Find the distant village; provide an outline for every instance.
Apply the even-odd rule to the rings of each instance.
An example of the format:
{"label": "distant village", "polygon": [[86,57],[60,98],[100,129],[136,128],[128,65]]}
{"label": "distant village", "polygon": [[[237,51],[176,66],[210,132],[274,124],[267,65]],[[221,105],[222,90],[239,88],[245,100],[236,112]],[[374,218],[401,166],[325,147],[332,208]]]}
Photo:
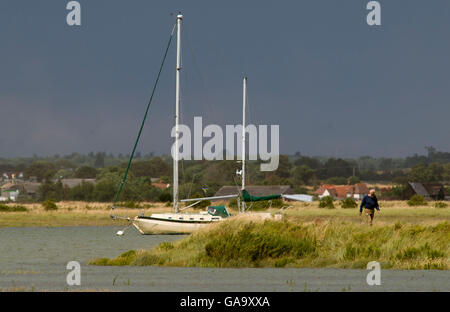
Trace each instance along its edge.
{"label": "distant village", "polygon": [[[38,182],[36,176],[31,176],[25,180],[22,172],[4,172],[0,181],[0,202],[13,202],[18,201],[20,195],[24,195],[29,199],[36,201],[42,182]],[[374,187],[364,183],[360,183],[341,185],[329,184],[323,183],[316,189],[311,191],[309,197],[320,199],[328,196],[336,200],[342,200],[350,197],[357,201],[361,200],[369,191],[369,187]],[[450,200],[450,196],[442,183],[430,183],[408,182],[402,194],[403,198],[409,198],[416,194],[422,196],[427,200]],[[246,188],[251,194],[258,196],[264,196],[272,194],[296,194],[294,188],[289,185],[251,185]],[[83,183],[90,183],[94,186],[98,181],[94,178],[63,178],[58,180],[63,187],[70,189],[79,186]],[[237,189],[235,185],[233,186],[223,186],[213,195],[218,196],[230,195],[235,194]],[[166,190],[170,188],[171,184],[162,182],[160,178],[151,178],[151,186],[161,190]],[[383,198],[383,194],[387,194],[392,192],[392,186],[385,186],[381,187],[376,187],[380,197]],[[384,198],[387,200],[400,198]],[[58,181],[54,179],[54,183]]]}

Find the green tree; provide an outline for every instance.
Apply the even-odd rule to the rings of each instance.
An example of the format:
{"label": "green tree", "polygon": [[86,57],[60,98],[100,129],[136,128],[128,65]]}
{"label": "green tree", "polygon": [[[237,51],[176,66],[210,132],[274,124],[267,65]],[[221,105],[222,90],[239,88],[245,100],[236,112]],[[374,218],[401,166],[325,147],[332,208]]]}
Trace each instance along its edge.
{"label": "green tree", "polygon": [[97,173],[97,169],[92,167],[86,166],[82,166],[75,171],[75,178],[80,178],[85,179],[92,178],[96,178]]}
{"label": "green tree", "polygon": [[98,152],[95,156],[95,161],[94,166],[97,168],[103,168],[105,165],[105,153],[101,152]]}
{"label": "green tree", "polygon": [[275,172],[278,177],[283,178],[289,178],[290,176],[290,171],[292,166],[287,155],[280,155],[279,158],[279,164],[277,169]]}
{"label": "green tree", "polygon": [[55,200],[57,196],[55,184],[48,176],[40,186],[39,185],[38,192],[38,197],[40,201],[44,201],[50,199]]}
{"label": "green tree", "polygon": [[57,170],[53,163],[41,161],[35,161],[24,171],[24,175],[26,179],[32,176],[36,176],[38,181],[40,182],[45,179],[44,178],[48,176],[53,176],[56,172]]}
{"label": "green tree", "polygon": [[352,175],[349,179],[349,184],[353,185],[359,183],[360,183],[360,181],[359,177],[353,176]]}
{"label": "green tree", "polygon": [[346,185],[348,183],[348,179],[344,177],[330,177],[332,178],[328,178],[326,181],[327,184],[344,185]]}
{"label": "green tree", "polygon": [[309,157],[302,156],[294,162],[294,165],[298,167],[303,166],[301,165],[306,165],[312,169],[317,169],[321,168],[321,163],[318,159]]}
{"label": "green tree", "polygon": [[441,177],[442,178],[441,174],[442,170],[442,166],[438,164],[435,164],[428,166],[421,164],[414,166],[409,173],[408,176],[409,181],[416,182],[432,182],[439,181]]}
{"label": "green tree", "polygon": [[96,201],[103,202],[112,202],[116,193],[119,184],[114,181],[115,180],[109,179],[101,179],[96,185],[93,193],[93,197]]}
{"label": "green tree", "polygon": [[301,184],[308,185],[310,180],[314,177],[315,173],[316,172],[307,165],[301,165],[300,167],[296,167],[293,174],[294,178],[294,182],[297,184]]}
{"label": "green tree", "polygon": [[450,163],[448,163],[443,166],[442,179],[445,181],[450,182]]}
{"label": "green tree", "polygon": [[318,173],[319,178],[324,179],[326,179],[332,177],[348,177],[352,175],[353,171],[353,167],[350,163],[345,160],[341,159],[330,158],[324,163],[323,167]]}
{"label": "green tree", "polygon": [[149,160],[142,160],[133,162],[130,171],[137,177],[143,176],[157,178],[155,177],[167,176],[171,176],[171,167],[165,160],[160,157],[155,157]]}
{"label": "green tree", "polygon": [[95,188],[93,183],[82,181],[81,183],[77,185],[70,189],[70,198],[71,200],[82,201],[92,201],[94,198],[94,190]]}

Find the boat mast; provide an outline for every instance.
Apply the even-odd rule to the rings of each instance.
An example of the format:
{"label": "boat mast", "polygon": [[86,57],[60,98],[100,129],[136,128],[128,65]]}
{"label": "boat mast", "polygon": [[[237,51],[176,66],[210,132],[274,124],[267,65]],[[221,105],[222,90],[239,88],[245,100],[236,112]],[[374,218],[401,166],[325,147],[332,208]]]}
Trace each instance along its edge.
{"label": "boat mast", "polygon": [[[241,190],[245,190],[245,168],[246,148],[246,129],[245,131],[246,123],[246,117],[245,112],[246,114],[247,88],[247,79],[245,76],[243,79],[243,111],[242,132],[242,176],[241,174],[242,180],[242,186]],[[245,206],[245,201],[243,201],[242,204],[242,212],[245,212],[246,207]]]}
{"label": "boat mast", "polygon": [[179,147],[178,143],[179,135],[179,115],[180,93],[180,82],[181,60],[181,22],[183,17],[180,12],[177,16],[177,45],[176,83],[176,92],[175,115],[175,138],[173,170],[173,207],[175,212],[178,213],[178,169]]}

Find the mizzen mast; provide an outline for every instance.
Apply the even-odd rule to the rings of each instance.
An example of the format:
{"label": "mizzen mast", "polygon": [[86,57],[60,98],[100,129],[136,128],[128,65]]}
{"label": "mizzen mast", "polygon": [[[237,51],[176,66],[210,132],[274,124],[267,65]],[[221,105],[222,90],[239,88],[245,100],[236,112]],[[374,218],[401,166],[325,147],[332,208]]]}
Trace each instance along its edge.
{"label": "mizzen mast", "polygon": [[176,90],[175,113],[175,139],[174,150],[173,173],[173,207],[175,212],[178,212],[178,173],[179,151],[179,146],[178,142],[179,138],[179,116],[180,94],[180,83],[181,61],[181,23],[183,16],[181,13],[177,15],[177,37],[176,76]]}
{"label": "mizzen mast", "polygon": [[[243,111],[242,132],[242,171],[241,178],[242,176],[241,190],[245,190],[245,170],[246,148],[246,113],[247,91],[247,77],[243,77]],[[242,211],[245,212],[245,201],[243,201],[242,204]]]}

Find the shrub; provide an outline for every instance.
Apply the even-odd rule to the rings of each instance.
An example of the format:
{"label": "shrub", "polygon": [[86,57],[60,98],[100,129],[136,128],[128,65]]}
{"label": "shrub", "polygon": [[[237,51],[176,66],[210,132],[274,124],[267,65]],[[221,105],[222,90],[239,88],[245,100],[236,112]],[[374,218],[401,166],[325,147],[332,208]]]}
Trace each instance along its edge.
{"label": "shrub", "polygon": [[354,198],[352,197],[348,197],[341,201],[341,207],[344,208],[356,208],[357,206],[357,204]]}
{"label": "shrub", "polygon": [[444,202],[438,201],[434,203],[434,208],[444,208],[448,207],[448,204]]}
{"label": "shrub", "polygon": [[10,206],[4,204],[0,204],[0,212],[23,212],[28,211],[26,207],[20,205]]}
{"label": "shrub", "polygon": [[45,211],[48,211],[57,210],[58,208],[54,200],[48,199],[50,200],[47,200],[41,203],[42,207],[43,206]]}
{"label": "shrub", "polygon": [[321,198],[319,202],[319,208],[331,208],[329,209],[335,208],[333,202],[333,198],[330,196],[326,196],[322,198]]}
{"label": "shrub", "polygon": [[410,206],[423,206],[427,205],[427,203],[424,197],[420,195],[416,194],[414,195],[413,195],[407,203]]}

